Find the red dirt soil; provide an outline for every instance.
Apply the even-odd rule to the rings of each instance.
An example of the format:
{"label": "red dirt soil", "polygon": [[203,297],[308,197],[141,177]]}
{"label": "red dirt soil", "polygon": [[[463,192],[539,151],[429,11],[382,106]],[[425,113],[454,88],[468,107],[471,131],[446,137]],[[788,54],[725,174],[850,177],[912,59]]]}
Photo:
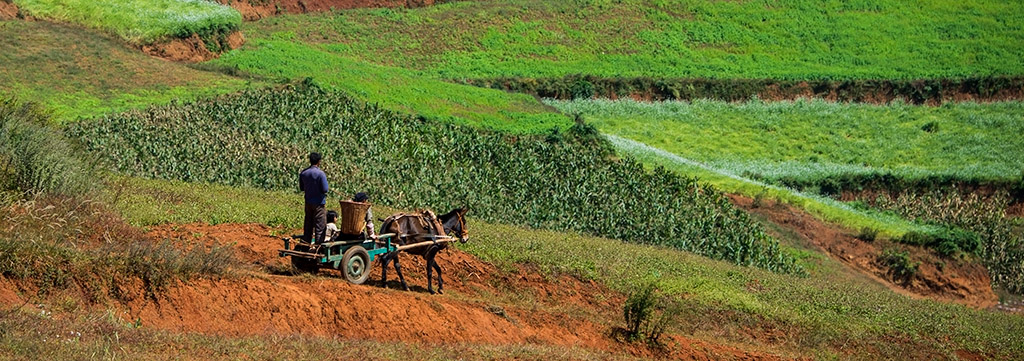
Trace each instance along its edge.
{"label": "red dirt soil", "polygon": [[0,0],[0,20],[5,20],[16,19],[19,11],[16,5],[5,0]]}
{"label": "red dirt soil", "polygon": [[[674,335],[666,335],[667,349],[659,352],[638,344],[621,343],[612,336],[612,329],[620,323],[619,311],[625,297],[596,283],[565,275],[546,275],[521,265],[511,272],[501,270],[462,251],[451,249],[441,253],[437,260],[444,271],[446,295],[430,295],[425,290],[425,262],[420,258],[402,254],[402,268],[412,292],[381,288],[379,264],[374,264],[371,281],[363,285],[348,284],[336,270],[322,270],[316,275],[285,276],[272,274],[288,265],[287,259],[276,257],[282,243],[267,226],[230,224],[222,225],[189,224],[157,226],[148,232],[145,237],[158,241],[167,239],[185,249],[196,246],[229,245],[242,265],[236,268],[238,274],[221,279],[200,279],[171,285],[154,299],[146,296],[140,281],[118,284],[120,299],[105,305],[94,305],[98,309],[114,308],[128,321],[140,320],[145,326],[178,332],[193,332],[230,336],[296,334],[432,344],[537,344],[578,347],[631,356],[694,360],[714,359],[777,360],[781,357]],[[18,294],[33,294],[31,282],[15,284],[0,277],[0,304],[18,305],[24,302]],[[392,268],[388,278],[397,282]]]}
{"label": "red dirt soil", "polygon": [[250,21],[285,13],[301,13],[329,11],[333,9],[380,8],[422,7],[435,4],[437,0],[275,0],[271,1],[261,0],[217,0],[221,3],[228,5],[239,11],[245,20]]}
{"label": "red dirt soil", "polygon": [[[199,62],[210,60],[216,58],[219,54],[211,52],[197,34],[193,34],[189,38],[177,39],[149,45],[142,46],[141,49],[145,53],[172,61]],[[244,44],[245,39],[241,32],[236,31],[229,35],[226,40],[227,50],[235,49]]]}
{"label": "red dirt soil", "polygon": [[[959,303],[978,308],[989,308],[998,304],[998,299],[991,287],[990,277],[986,269],[979,263],[939,258],[923,248],[892,244],[880,240],[871,242],[861,240],[837,226],[824,223],[804,211],[789,205],[765,199],[755,208],[753,199],[739,195],[728,195],[734,204],[749,212],[764,216],[772,222],[793,231],[805,241],[812,244],[831,257],[900,293],[909,295]],[[887,274],[889,268],[878,263],[877,258],[886,246],[896,247],[909,251],[912,260],[920,262],[917,275],[904,282],[894,279]]]}

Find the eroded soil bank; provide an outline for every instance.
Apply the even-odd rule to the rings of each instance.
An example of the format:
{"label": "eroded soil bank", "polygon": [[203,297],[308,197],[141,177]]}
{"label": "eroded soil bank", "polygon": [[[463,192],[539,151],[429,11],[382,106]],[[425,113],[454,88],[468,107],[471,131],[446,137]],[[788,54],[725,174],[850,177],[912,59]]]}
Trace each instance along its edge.
{"label": "eroded soil bank", "polygon": [[[747,211],[765,217],[770,221],[794,232],[806,242],[813,245],[831,257],[901,293],[917,297],[958,303],[978,308],[991,308],[997,305],[998,299],[992,288],[990,276],[984,266],[976,262],[947,259],[935,255],[923,248],[896,244],[881,240],[868,242],[857,238],[851,232],[819,220],[802,210],[773,200],[762,200],[756,204],[752,198],[739,195],[728,195],[733,203]],[[895,277],[878,259],[886,247],[896,247],[909,252],[911,259],[920,262],[917,274],[908,278]]]}

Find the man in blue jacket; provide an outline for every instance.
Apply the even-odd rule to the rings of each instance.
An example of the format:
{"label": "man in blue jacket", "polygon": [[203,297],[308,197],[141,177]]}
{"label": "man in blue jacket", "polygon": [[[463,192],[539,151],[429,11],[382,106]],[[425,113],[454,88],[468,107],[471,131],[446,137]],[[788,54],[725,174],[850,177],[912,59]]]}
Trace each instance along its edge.
{"label": "man in blue jacket", "polygon": [[304,239],[308,242],[323,242],[324,233],[326,228],[326,213],[325,209],[326,197],[329,190],[326,174],[319,167],[322,156],[316,152],[312,152],[309,156],[310,166],[302,171],[299,175],[299,189],[305,193]]}

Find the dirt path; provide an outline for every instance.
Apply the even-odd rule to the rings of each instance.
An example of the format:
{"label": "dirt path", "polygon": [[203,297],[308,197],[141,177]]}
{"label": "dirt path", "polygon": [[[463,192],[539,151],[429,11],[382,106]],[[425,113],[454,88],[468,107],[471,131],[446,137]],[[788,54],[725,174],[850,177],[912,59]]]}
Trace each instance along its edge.
{"label": "dirt path", "polygon": [[[125,320],[141,322],[144,326],[179,332],[194,332],[229,336],[303,334],[319,336],[435,344],[536,344],[583,348],[615,354],[673,359],[713,359],[776,360],[778,356],[692,339],[679,335],[668,335],[667,350],[657,352],[642,345],[621,343],[611,336],[613,327],[620,326],[620,310],[625,297],[596,283],[565,275],[544,275],[523,265],[513,270],[501,270],[460,250],[449,250],[438,256],[446,282],[444,295],[430,295],[425,290],[426,280],[423,260],[403,255],[402,263],[411,291],[380,288],[380,269],[375,267],[368,285],[353,285],[345,282],[336,270],[322,270],[316,275],[276,275],[287,265],[286,259],[277,257],[276,251],[283,244],[268,226],[231,224],[223,225],[188,224],[153,227],[145,236],[157,240],[169,239],[176,244],[206,247],[214,244],[230,245],[236,259],[242,263],[236,276],[223,279],[204,279],[176,283],[153,299],[146,296],[141,283],[120,285],[123,300],[115,301],[115,307]],[[8,282],[0,282],[0,300],[7,303],[17,303],[16,293],[4,292],[14,286]]]}
{"label": "dirt path", "polygon": [[[992,290],[990,278],[986,269],[979,263],[941,258],[922,248],[895,244],[885,241],[868,242],[855,238],[852,233],[837,226],[820,221],[804,211],[786,204],[764,199],[757,207],[752,198],[739,195],[728,195],[734,204],[749,212],[763,216],[772,222],[794,232],[806,242],[813,245],[831,257],[900,293],[919,298],[926,298],[959,303],[978,308],[990,308],[997,304],[998,298]],[[876,261],[886,247],[897,247],[907,250],[913,260],[920,262],[918,274],[906,281],[896,280],[888,274],[888,268]]]}

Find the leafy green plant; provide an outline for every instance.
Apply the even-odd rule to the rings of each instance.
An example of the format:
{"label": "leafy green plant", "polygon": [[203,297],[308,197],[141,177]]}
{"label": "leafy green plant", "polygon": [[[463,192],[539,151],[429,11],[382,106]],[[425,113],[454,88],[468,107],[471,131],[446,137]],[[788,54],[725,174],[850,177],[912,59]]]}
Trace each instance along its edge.
{"label": "leafy green plant", "polygon": [[912,260],[908,252],[890,248],[886,249],[878,256],[877,261],[889,269],[888,274],[895,279],[905,283],[910,281],[913,277],[917,275],[920,262]]}
{"label": "leafy green plant", "polygon": [[637,243],[667,245],[717,259],[784,272],[803,273],[792,257],[780,250],[777,242],[719,192],[706,185],[661,169],[651,172],[631,159],[616,159],[612,147],[584,123],[570,127],[559,142],[550,142],[545,135],[514,135],[410,117],[307,84],[277,90],[269,89],[176,106],[154,107],[69,126],[67,134],[98,155],[102,155],[124,172],[138,176],[256,187],[266,189],[295,189],[295,175],[303,166],[306,153],[316,150],[324,154],[324,170],[332,175],[331,182],[343,195],[365,190],[381,203],[398,208],[430,207],[440,209],[466,205],[480,218],[549,229],[578,231]]}

